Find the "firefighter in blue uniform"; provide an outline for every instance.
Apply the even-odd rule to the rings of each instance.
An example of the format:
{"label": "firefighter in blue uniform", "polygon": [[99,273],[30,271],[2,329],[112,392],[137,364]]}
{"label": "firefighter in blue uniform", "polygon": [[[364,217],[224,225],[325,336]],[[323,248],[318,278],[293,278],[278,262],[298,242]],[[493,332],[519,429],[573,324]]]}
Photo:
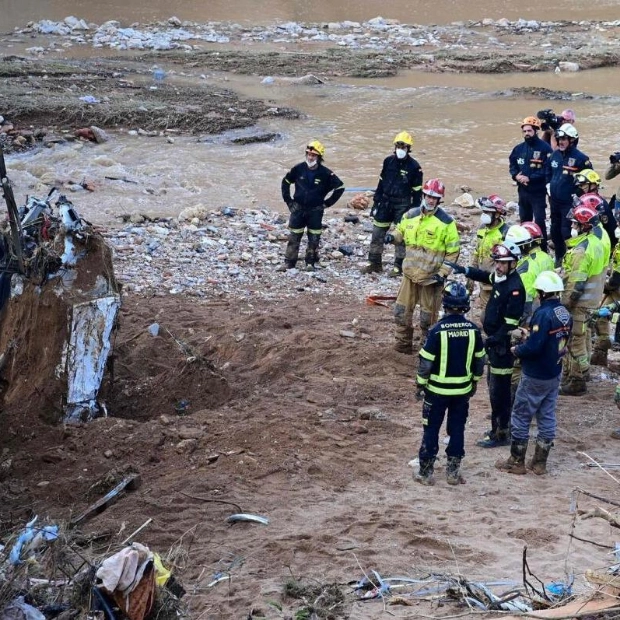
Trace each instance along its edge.
{"label": "firefighter in blue uniform", "polygon": [[[301,240],[306,229],[308,238],[305,259],[306,271],[314,271],[319,260],[319,247],[322,230],[322,220],[325,209],[334,205],[341,197],[345,188],[338,176],[323,164],[325,148],[318,140],[311,140],[305,149],[306,159],[292,168],[282,179],[281,188],[282,198],[290,210],[289,227],[290,232],[285,255],[285,260],[279,271],[295,268],[297,262]],[[291,197],[291,187],[294,183],[295,189],[293,197]]]}
{"label": "firefighter in blue uniform", "polygon": [[550,157],[553,151],[550,145],[539,137],[537,133],[541,126],[540,119],[531,116],[523,119],[521,126],[524,140],[513,149],[509,157],[509,171],[512,178],[517,184],[518,189],[519,215],[520,222],[535,221],[543,232],[542,249],[546,251],[547,245],[546,210],[547,204],[546,187],[546,175]]}
{"label": "firefighter in blue uniform", "polygon": [[574,176],[581,171],[593,168],[588,156],[577,149],[578,133],[575,127],[569,123],[565,123],[556,131],[555,136],[558,143],[558,148],[550,157],[546,180],[549,185],[551,229],[550,233],[554,246],[556,268],[561,267],[566,248],[565,240],[571,238],[571,221],[567,217],[568,213],[573,207],[573,195],[575,191],[575,181]]}
{"label": "firefighter in blue uniform", "polygon": [[448,460],[446,472],[448,484],[456,485],[462,482],[460,466],[464,453],[464,432],[469,410],[469,402],[483,373],[485,356],[481,332],[478,327],[463,315],[470,310],[470,298],[465,286],[458,282],[450,282],[444,287],[442,302],[446,315],[432,327],[420,352],[419,365],[416,381],[418,388],[416,396],[418,400],[423,399],[423,437],[419,453],[419,470],[415,479],[426,486],[433,483],[434,462],[439,449],[439,433],[447,410],[447,432],[451,438],[446,450]]}
{"label": "firefighter in blue uniform", "polygon": [[519,247],[511,241],[506,241],[493,247],[491,253],[494,263],[494,271],[490,272],[470,267],[463,267],[453,263],[447,263],[455,273],[463,274],[474,280],[492,285],[491,297],[487,305],[483,325],[483,330],[487,336],[485,344],[489,359],[489,395],[492,412],[492,428],[483,439],[477,442],[478,446],[488,448],[509,445],[510,441],[511,387],[511,377],[515,358],[510,351],[512,332],[518,329],[521,318],[524,312],[526,297],[525,289],[517,269],[517,263],[521,255]]}
{"label": "firefighter in blue uniform", "polygon": [[[373,219],[373,229],[368,257],[368,264],[362,269],[362,273],[381,273],[383,269],[382,258],[385,237],[391,225],[399,223],[406,212],[419,206],[422,198],[423,173],[419,163],[411,155],[413,139],[409,133],[402,131],[394,139],[394,153],[384,160],[377,187],[375,191],[371,215]],[[388,277],[399,277],[402,273],[402,267],[405,256],[405,245],[399,242],[395,247],[395,261],[392,270],[388,273]]]}

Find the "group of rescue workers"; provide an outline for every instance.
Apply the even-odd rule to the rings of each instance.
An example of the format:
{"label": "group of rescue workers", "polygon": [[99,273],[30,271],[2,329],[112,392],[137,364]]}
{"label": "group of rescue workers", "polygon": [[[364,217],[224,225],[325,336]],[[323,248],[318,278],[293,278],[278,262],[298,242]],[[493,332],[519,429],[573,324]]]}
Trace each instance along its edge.
{"label": "group of rescue workers", "polygon": [[[487,448],[510,445],[510,456],[495,463],[498,469],[515,474],[526,474],[525,459],[533,417],[538,421],[534,454],[527,467],[538,474],[545,474],[547,460],[556,432],[557,395],[578,396],[586,393],[590,364],[606,365],[611,346],[609,320],[620,311],[620,215],[620,198],[615,212],[615,195],[609,203],[599,193],[601,178],[592,168],[589,157],[579,150],[574,111],[562,111],[563,124],[544,139],[539,136],[541,121],[535,116],[526,117],[521,124],[523,139],[509,155],[509,171],[518,188],[519,224],[508,226],[506,202],[495,193],[477,200],[481,214],[471,266],[459,265],[460,239],[455,220],[440,205],[445,196],[445,185],[437,178],[424,182],[421,166],[411,155],[413,138],[405,131],[394,137],[394,152],[384,160],[372,207],[373,229],[365,274],[382,273],[384,245],[393,242],[395,259],[388,276],[402,278],[394,309],[396,350],[407,355],[414,352],[414,311],[419,305],[419,327],[423,341],[419,354],[416,397],[423,402],[423,432],[416,480],[432,485],[441,427],[447,412],[447,483],[456,484],[463,482],[460,467],[464,452],[464,432],[471,398],[488,362],[487,376],[491,414],[491,429],[476,445]],[[282,180],[282,197],[290,209],[289,238],[281,271],[296,267],[303,232],[307,230],[306,270],[315,271],[319,258],[318,252],[324,209],[336,203],[344,191],[343,182],[323,164],[325,147],[315,139],[307,145],[305,161],[292,168]],[[482,329],[464,316],[470,309],[474,283],[478,282]],[[605,177],[610,180],[620,173],[620,159],[613,156]],[[466,276],[467,284],[447,279],[451,274]],[[547,238],[547,201],[550,214],[550,234]],[[620,385],[614,399],[620,408]],[[611,435],[620,440],[620,429]],[[552,247],[554,259],[546,252]],[[445,314],[438,320],[441,306]]]}

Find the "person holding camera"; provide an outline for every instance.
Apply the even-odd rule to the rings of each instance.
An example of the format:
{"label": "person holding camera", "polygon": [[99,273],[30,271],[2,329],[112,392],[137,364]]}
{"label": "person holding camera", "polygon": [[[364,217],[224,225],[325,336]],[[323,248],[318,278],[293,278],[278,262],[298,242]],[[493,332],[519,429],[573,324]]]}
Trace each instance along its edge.
{"label": "person holding camera", "polygon": [[485,354],[481,333],[479,327],[464,316],[470,310],[470,297],[464,285],[453,280],[443,288],[442,303],[445,314],[430,330],[419,356],[419,363],[416,381],[417,387],[416,400],[423,400],[423,436],[419,452],[419,470],[414,479],[423,484],[431,485],[433,481],[434,462],[439,450],[439,434],[447,410],[447,432],[450,438],[446,449],[447,461],[446,475],[448,484],[457,485],[463,482],[460,472],[461,461],[464,456],[464,432],[469,410],[469,400],[475,394],[477,385],[483,374]]}
{"label": "person holding camera", "polygon": [[531,116],[523,119],[521,126],[523,137],[523,142],[514,147],[509,157],[509,171],[512,178],[517,184],[518,190],[519,218],[521,222],[534,221],[538,224],[543,234],[542,248],[545,252],[547,248],[546,203],[546,180],[548,163],[553,151],[551,146],[539,137],[537,132],[542,127],[539,118]]}
{"label": "person holding camera", "polygon": [[563,110],[560,115],[556,115],[551,109],[541,110],[536,114],[541,121],[542,139],[549,144],[554,151],[558,149],[558,145],[555,133],[561,125],[568,123],[574,125],[576,120],[576,113],[571,109]]}
{"label": "person holding camera", "polygon": [[[289,237],[284,258],[284,264],[278,268],[279,272],[295,268],[302,238],[306,229],[308,239],[305,260],[307,271],[314,271],[319,260],[318,250],[322,231],[322,220],[325,209],[334,205],[341,197],[345,189],[344,185],[337,175],[323,164],[325,148],[318,140],[311,140],[305,150],[305,160],[292,168],[283,178],[281,184],[281,195],[290,212],[289,223]],[[291,185],[295,186],[294,196],[291,198]]]}
{"label": "person holding camera", "polygon": [[[361,269],[364,274],[381,273],[383,269],[382,260],[385,236],[392,224],[398,224],[407,210],[420,206],[423,173],[419,163],[410,155],[414,140],[409,133],[402,131],[394,137],[394,153],[384,160],[377,187],[375,191],[371,215],[373,219],[373,228],[368,257],[368,265]],[[399,277],[402,273],[402,266],[405,255],[405,246],[401,243],[395,245],[395,259],[393,269],[388,273],[388,277]]]}
{"label": "person holding camera", "polygon": [[575,193],[574,176],[577,172],[593,168],[588,156],[577,149],[576,145],[579,135],[575,127],[569,123],[565,123],[554,133],[559,147],[551,156],[547,170],[547,175],[546,179],[549,187],[551,226],[550,236],[554,246],[556,268],[560,267],[566,251],[566,245],[565,240],[571,237],[571,221],[567,216],[573,205],[573,194]]}
{"label": "person holding camera", "polygon": [[[611,180],[620,174],[620,152],[615,152],[609,156],[609,165],[605,173],[605,180]],[[617,192],[612,197],[609,202],[611,208],[615,211],[620,208],[620,187]]]}

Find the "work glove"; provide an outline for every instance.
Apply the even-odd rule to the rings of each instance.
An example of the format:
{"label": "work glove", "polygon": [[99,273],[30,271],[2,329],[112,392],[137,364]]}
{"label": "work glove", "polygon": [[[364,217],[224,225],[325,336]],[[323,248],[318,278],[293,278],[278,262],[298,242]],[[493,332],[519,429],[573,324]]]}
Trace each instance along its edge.
{"label": "work glove", "polygon": [[393,234],[389,233],[388,232],[385,236],[384,240],[384,244],[392,244],[395,242],[395,238]]}
{"label": "work glove", "polygon": [[456,263],[452,262],[453,261],[444,260],[443,263],[448,266],[452,269],[454,273],[459,274],[461,274],[467,276],[467,275],[469,271],[469,267],[465,267],[461,266]]}
{"label": "work glove", "polygon": [[468,394],[467,393],[468,398],[472,398],[476,393],[477,389],[477,382],[474,381]]}
{"label": "work glove", "polygon": [[592,313],[592,317],[595,318],[610,318],[612,315],[612,311],[607,307],[603,306],[597,310]]}
{"label": "work glove", "polygon": [[445,277],[440,275],[441,274],[436,274],[432,276],[432,280],[433,280],[435,284],[442,286],[444,285],[445,281]]}
{"label": "work glove", "polygon": [[418,385],[417,390],[415,394],[416,401],[420,402],[424,400],[425,395],[425,391],[423,387],[423,386]]}

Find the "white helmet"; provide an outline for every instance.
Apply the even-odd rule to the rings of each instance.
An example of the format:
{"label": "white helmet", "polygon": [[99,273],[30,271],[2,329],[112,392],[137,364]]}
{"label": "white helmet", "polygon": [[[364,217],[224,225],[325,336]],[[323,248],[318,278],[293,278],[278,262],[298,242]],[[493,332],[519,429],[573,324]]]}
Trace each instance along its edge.
{"label": "white helmet", "polygon": [[505,237],[505,242],[512,242],[521,248],[524,245],[532,242],[532,237],[529,231],[523,226],[517,224],[509,227]]}
{"label": "white helmet", "polygon": [[521,250],[513,241],[504,241],[503,243],[494,245],[491,250],[491,254],[490,256],[493,261],[502,262],[507,262],[518,261],[521,256]]}
{"label": "white helmet", "polygon": [[555,271],[542,271],[536,278],[534,284],[534,288],[545,293],[564,292],[564,285],[561,277]]}
{"label": "white helmet", "polygon": [[571,123],[565,123],[559,127],[555,134],[556,139],[562,137],[567,137],[573,139],[578,139],[579,135],[577,129]]}

